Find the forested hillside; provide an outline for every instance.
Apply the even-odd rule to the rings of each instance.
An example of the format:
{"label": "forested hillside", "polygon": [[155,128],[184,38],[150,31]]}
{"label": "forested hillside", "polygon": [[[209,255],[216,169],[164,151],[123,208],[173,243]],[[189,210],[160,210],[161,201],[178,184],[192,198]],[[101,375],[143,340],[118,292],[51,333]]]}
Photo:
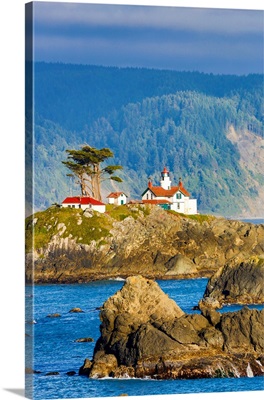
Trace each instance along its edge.
{"label": "forested hillside", "polygon": [[[36,63],[35,68],[35,124],[34,128],[35,142],[34,160],[35,164],[35,208],[42,209],[47,207],[53,202],[60,202],[72,190],[76,192],[77,187],[73,185],[66,176],[67,172],[61,161],[66,159],[65,149],[70,148],[78,148],[85,143],[97,147],[109,147],[115,154],[114,162],[122,165],[124,182],[116,187],[127,192],[130,198],[139,198],[146,186],[148,175],[158,184],[159,173],[164,166],[169,167],[175,181],[181,176],[185,185],[194,197],[198,198],[198,207],[200,211],[225,215],[262,215],[263,211],[257,209],[263,198],[264,177],[259,165],[264,155],[263,124],[263,75],[250,75],[246,77],[230,76],[217,76],[195,72],[181,72],[126,68],[126,69],[54,64]],[[253,139],[256,149],[241,155],[243,147],[250,145]],[[231,131],[236,133],[236,140],[229,135]],[[105,194],[114,188],[106,187]]]}

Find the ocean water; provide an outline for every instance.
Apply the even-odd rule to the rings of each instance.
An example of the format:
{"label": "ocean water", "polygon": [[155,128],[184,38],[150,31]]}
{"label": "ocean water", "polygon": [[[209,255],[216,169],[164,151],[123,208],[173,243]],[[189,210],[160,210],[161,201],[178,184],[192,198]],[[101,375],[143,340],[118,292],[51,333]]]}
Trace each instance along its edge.
{"label": "ocean water", "polygon": [[[33,369],[40,373],[26,375],[26,383],[29,388],[32,383],[35,399],[89,398],[118,396],[124,392],[130,396],[215,392],[254,391],[264,389],[264,381],[262,377],[244,378],[227,378],[163,381],[158,381],[147,379],[90,379],[84,376],[79,376],[78,371],[85,358],[92,358],[95,343],[100,334],[99,328],[100,324],[98,307],[102,305],[104,301],[122,287],[124,282],[110,280],[84,284],[62,285],[40,285],[33,288],[26,287],[27,304],[26,317],[26,341],[27,353],[29,357],[31,344],[34,349],[32,356],[33,360]],[[192,309],[203,295],[207,282],[206,278],[189,280],[158,281],[161,288],[166,293],[187,313],[197,312]],[[86,337],[94,338],[94,342],[78,343],[74,340]],[[81,313],[72,313],[68,312],[75,307],[79,307],[85,312]],[[235,310],[241,308],[236,306],[224,307],[222,312]],[[61,316],[57,318],[51,318],[47,316],[58,312]],[[34,313],[33,318],[29,314],[32,301]],[[71,377],[66,374],[72,370],[77,373]],[[51,372],[56,372],[58,375],[46,375]]]}
{"label": "ocean water", "polygon": [[241,221],[247,222],[255,224],[264,224],[264,219],[262,218],[257,218],[253,219],[242,219]]}

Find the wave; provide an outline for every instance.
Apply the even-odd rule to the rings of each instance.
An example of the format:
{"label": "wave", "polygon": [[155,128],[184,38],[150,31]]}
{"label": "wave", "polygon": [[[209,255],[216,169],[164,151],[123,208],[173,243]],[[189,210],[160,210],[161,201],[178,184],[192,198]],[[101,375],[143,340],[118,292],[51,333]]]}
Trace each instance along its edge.
{"label": "wave", "polygon": [[151,380],[155,381],[157,380],[149,376],[147,376],[143,378],[139,378],[126,376],[118,377],[105,377],[99,378],[95,376],[93,377],[89,378],[102,381],[100,380],[116,380],[120,381],[125,380],[123,381],[132,380],[140,381]]}

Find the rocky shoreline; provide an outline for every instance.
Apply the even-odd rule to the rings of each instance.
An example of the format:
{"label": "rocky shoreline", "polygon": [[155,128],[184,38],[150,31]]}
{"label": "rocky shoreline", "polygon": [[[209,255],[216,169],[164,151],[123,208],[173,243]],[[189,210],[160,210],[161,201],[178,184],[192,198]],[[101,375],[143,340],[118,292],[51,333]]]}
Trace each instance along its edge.
{"label": "rocky shoreline", "polygon": [[101,335],[96,344],[93,360],[86,359],[78,372],[91,378],[116,377],[135,377],[139,378],[150,377],[154,379],[180,379],[222,377],[264,376],[264,339],[262,334],[264,326],[264,310],[260,311],[245,307],[240,311],[221,314],[210,308],[203,308],[200,314],[185,314],[172,299],[162,292],[157,283],[139,276],[134,276],[127,279],[122,289],[105,302],[100,313],[101,325],[100,329]]}
{"label": "rocky shoreline", "polygon": [[245,261],[254,256],[264,256],[264,225],[257,225],[249,223],[210,216],[199,216],[188,217],[175,213],[165,211],[155,206],[145,205],[128,205],[115,208],[102,215],[75,210],[62,209],[54,207],[27,218],[26,223],[26,283],[79,283],[121,277],[126,278],[132,275],[140,274],[151,279],[177,279],[203,277],[210,277],[226,264],[235,265]]}

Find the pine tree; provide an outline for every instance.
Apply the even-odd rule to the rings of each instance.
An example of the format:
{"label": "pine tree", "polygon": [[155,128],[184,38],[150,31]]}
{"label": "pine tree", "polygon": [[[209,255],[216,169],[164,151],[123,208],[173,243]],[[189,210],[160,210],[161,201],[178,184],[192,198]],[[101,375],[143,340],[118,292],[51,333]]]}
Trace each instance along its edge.
{"label": "pine tree", "polygon": [[106,160],[114,156],[113,152],[108,148],[97,149],[88,145],[87,145],[78,150],[65,150],[68,154],[68,160],[61,162],[78,178],[77,182],[80,186],[82,196],[91,196],[100,201],[102,200],[101,193],[101,183],[108,179],[118,182],[122,182],[121,178],[114,175],[115,171],[123,169],[121,165],[109,165],[104,167],[100,165]]}

